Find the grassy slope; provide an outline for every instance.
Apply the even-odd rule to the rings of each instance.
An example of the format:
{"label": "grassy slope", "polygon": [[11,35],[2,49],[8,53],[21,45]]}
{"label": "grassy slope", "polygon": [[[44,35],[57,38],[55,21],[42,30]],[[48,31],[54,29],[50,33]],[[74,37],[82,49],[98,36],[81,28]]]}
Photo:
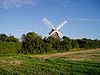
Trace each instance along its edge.
{"label": "grassy slope", "polygon": [[38,75],[36,74],[41,75],[63,75],[61,74],[66,75],[82,75],[80,74],[85,75],[100,75],[100,49],[95,49],[97,50],[90,50],[78,51],[62,53],[50,54],[46,55],[48,54],[42,55],[4,55],[6,56],[2,55],[0,57],[0,74],[3,75],[35,75],[33,74]]}

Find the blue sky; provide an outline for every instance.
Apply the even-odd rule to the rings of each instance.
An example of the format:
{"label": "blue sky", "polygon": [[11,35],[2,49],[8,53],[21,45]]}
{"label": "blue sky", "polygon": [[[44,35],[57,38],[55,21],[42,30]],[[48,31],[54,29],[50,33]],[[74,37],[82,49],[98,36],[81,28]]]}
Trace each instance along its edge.
{"label": "blue sky", "polygon": [[50,30],[42,21],[43,18],[45,17],[50,20],[55,27],[57,27],[61,21],[65,19],[66,20],[69,22],[59,30],[62,34],[71,38],[87,38],[96,39],[100,39],[100,0],[0,0],[0,34],[2,33],[6,33],[8,35],[13,35],[17,37],[21,37],[22,34],[25,34],[29,32],[35,32],[40,35],[42,36],[46,36]]}

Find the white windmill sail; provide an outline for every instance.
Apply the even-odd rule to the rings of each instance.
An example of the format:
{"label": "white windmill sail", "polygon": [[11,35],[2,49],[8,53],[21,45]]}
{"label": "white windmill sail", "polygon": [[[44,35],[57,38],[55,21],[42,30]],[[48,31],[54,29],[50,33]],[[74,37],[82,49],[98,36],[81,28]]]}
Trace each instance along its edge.
{"label": "white windmill sail", "polygon": [[52,29],[49,35],[50,36],[54,35],[55,34],[59,35],[57,36],[61,38],[63,37],[62,32],[61,34],[58,30],[68,22],[65,20],[61,23],[60,24],[56,29],[54,26],[48,19],[44,18],[42,21]]}
{"label": "white windmill sail", "polygon": [[51,28],[54,29],[53,23],[52,25],[49,20],[45,18],[42,20],[42,21]]}
{"label": "white windmill sail", "polygon": [[66,24],[67,22],[65,19],[59,26],[58,28],[57,26],[57,30],[58,30]]}

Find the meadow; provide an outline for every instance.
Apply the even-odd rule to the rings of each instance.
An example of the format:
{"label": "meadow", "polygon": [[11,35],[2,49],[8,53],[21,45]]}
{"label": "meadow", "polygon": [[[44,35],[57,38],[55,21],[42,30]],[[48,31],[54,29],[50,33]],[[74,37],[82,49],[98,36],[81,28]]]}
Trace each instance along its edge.
{"label": "meadow", "polygon": [[10,54],[0,55],[0,75],[100,75],[100,49],[93,49],[91,50],[87,50],[75,51],[71,51],[62,53],[46,54],[36,55],[28,54],[24,55],[26,54],[14,54],[16,55]]}

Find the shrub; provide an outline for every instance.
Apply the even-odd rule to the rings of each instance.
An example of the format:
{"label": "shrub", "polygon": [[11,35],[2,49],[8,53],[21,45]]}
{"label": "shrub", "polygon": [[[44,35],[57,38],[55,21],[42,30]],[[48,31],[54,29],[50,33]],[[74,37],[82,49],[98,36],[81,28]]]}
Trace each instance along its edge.
{"label": "shrub", "polygon": [[21,43],[19,42],[0,42],[0,54],[17,54],[20,49],[21,49]]}

